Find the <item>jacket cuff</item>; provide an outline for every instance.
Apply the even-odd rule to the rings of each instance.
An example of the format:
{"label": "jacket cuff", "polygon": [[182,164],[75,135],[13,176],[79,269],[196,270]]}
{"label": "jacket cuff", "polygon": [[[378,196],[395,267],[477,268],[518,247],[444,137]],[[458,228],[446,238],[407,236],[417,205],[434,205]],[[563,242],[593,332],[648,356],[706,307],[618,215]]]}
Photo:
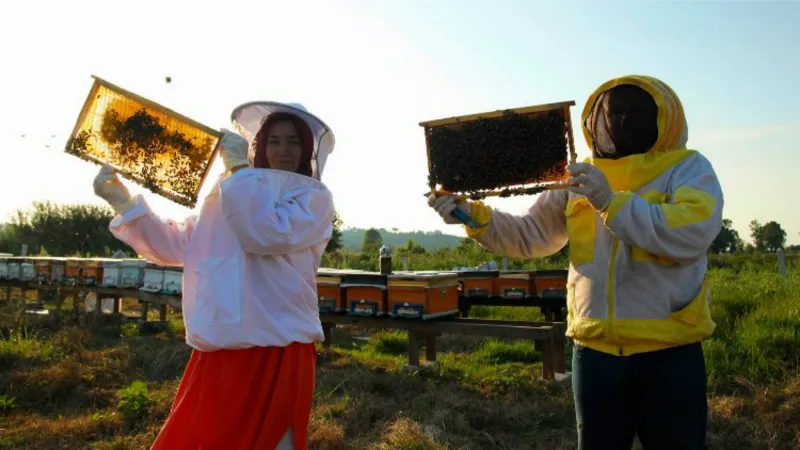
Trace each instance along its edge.
{"label": "jacket cuff", "polygon": [[601,213],[601,217],[603,218],[604,224],[608,227],[625,205],[630,201],[633,196],[632,192],[621,191],[614,194],[612,200],[606,209],[606,210]]}
{"label": "jacket cuff", "polygon": [[484,226],[480,228],[472,228],[465,225],[465,229],[469,238],[476,240],[480,239],[488,230],[488,226],[491,220],[492,209],[484,204],[483,202],[477,201],[470,203],[471,209],[471,218],[476,222]]}

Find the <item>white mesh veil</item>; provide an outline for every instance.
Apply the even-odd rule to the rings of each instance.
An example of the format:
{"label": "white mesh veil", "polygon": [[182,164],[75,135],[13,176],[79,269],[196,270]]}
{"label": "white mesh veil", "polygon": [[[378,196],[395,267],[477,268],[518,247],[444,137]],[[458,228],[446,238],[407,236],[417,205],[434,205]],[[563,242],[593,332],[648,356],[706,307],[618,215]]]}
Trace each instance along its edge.
{"label": "white mesh veil", "polygon": [[235,108],[231,115],[232,125],[248,142],[250,146],[248,159],[252,165],[255,150],[254,141],[262,125],[271,114],[281,112],[294,114],[301,118],[309,125],[314,139],[312,163],[312,176],[319,180],[323,171],[327,158],[333,151],[335,141],[333,132],[322,120],[307,111],[302,105],[295,103],[285,103],[266,101],[246,103]]}

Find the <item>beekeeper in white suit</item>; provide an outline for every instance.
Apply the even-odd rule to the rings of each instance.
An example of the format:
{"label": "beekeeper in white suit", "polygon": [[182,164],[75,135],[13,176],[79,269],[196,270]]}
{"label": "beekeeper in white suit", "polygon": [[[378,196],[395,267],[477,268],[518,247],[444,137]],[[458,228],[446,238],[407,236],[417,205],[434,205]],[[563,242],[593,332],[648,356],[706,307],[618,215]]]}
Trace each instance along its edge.
{"label": "beekeeper in white suit", "polygon": [[155,264],[184,267],[183,308],[187,343],[194,348],[171,412],[152,448],[159,449],[221,448],[230,449],[307,449],[306,436],[314,389],[316,354],[314,342],[324,340],[318,312],[315,274],[332,231],[334,212],[332,194],[319,179],[327,158],[334,148],[334,137],[330,127],[299,105],[257,101],[235,108],[231,120],[241,135],[226,131],[221,141],[221,155],[227,170],[204,201],[198,216],[189,217],[181,224],[155,216],[142,196],[132,197],[111,168],[103,167],[95,181],[95,192],[118,212],[110,226],[112,233]]}

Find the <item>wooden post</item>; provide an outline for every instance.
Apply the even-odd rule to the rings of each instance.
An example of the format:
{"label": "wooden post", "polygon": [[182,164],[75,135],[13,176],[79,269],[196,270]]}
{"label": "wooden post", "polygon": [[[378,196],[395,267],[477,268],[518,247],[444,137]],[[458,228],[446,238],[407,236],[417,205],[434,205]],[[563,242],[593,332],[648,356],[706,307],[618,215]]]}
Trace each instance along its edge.
{"label": "wooden post", "polygon": [[114,298],[114,303],[113,312],[116,316],[117,315],[121,314],[121,297],[117,296],[115,297]]}
{"label": "wooden post", "polygon": [[435,363],[437,360],[437,343],[436,345],[437,334],[433,333],[429,333],[425,335],[426,357],[426,361],[430,363]]}
{"label": "wooden post", "polygon": [[332,331],[336,324],[327,323],[323,322],[322,325],[324,337],[323,348],[329,349],[332,345]]}
{"label": "wooden post", "polygon": [[141,321],[146,322],[148,319],[149,303],[145,302],[141,302],[140,305],[140,312],[141,310],[140,319]]}
{"label": "wooden post", "polygon": [[554,354],[555,352],[553,339],[542,341],[536,341],[541,343],[542,365],[543,374],[542,375],[543,379],[548,380],[552,380],[555,378],[554,373]]}
{"label": "wooden post", "polygon": [[553,324],[554,342],[553,344],[554,348],[554,363],[553,367],[555,373],[566,374],[567,370],[566,371],[565,338],[565,326],[560,324]]}
{"label": "wooden post", "polygon": [[415,368],[419,367],[420,363],[420,343],[418,339],[418,333],[409,330],[408,335],[408,349],[409,365],[411,368]]}
{"label": "wooden post", "polygon": [[167,305],[159,305],[159,318],[162,322],[167,320]]}
{"label": "wooden post", "polygon": [[100,294],[96,294],[95,301],[95,310],[94,321],[96,325],[99,325],[103,311],[102,313],[102,297]]}

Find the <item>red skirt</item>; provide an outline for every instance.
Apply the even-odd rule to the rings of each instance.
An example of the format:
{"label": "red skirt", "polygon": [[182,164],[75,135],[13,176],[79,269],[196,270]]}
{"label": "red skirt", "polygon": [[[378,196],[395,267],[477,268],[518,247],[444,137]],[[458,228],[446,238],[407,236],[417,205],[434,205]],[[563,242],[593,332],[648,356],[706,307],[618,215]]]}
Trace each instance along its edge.
{"label": "red skirt", "polygon": [[289,429],[293,430],[295,450],[307,450],[307,429],[312,406],[315,379],[316,349],[314,343],[304,344],[295,343],[285,347],[259,347],[240,350],[221,350],[213,352],[193,351],[175,398],[170,414],[151,449],[158,450],[231,450],[274,449]]}

